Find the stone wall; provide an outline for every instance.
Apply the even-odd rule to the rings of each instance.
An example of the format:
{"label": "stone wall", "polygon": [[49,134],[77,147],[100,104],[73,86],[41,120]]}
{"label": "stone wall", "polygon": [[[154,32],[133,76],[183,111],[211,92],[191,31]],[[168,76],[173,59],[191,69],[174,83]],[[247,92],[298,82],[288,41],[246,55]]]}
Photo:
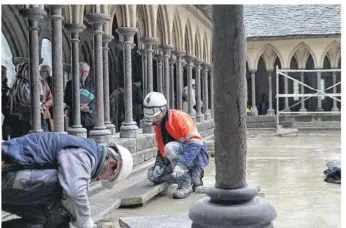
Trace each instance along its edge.
{"label": "stone wall", "polygon": [[[138,166],[155,157],[157,153],[157,147],[155,139],[155,134],[153,133],[151,134],[141,134],[136,138],[120,138],[118,134],[113,136],[111,140],[127,148],[132,153],[134,161],[134,167]],[[214,127],[215,125],[213,120],[207,120],[209,121],[200,122],[196,123],[198,130],[202,137],[207,138],[211,137],[214,133]]]}

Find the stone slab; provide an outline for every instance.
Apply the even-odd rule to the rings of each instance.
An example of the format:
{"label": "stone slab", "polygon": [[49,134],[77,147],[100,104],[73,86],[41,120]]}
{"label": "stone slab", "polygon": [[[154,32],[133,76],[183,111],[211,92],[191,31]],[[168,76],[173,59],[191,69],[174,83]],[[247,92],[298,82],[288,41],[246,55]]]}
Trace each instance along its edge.
{"label": "stone slab", "polygon": [[191,228],[192,222],[188,217],[189,216],[177,215],[165,215],[163,216],[151,216],[129,217],[122,217],[119,219],[119,223],[121,228],[175,228]]}
{"label": "stone slab", "polygon": [[155,185],[148,180],[144,180],[140,182],[119,193],[119,197],[121,200],[121,205],[119,206],[129,206],[142,205],[144,204],[153,198],[160,193],[166,190],[171,184],[167,183],[157,184]]}

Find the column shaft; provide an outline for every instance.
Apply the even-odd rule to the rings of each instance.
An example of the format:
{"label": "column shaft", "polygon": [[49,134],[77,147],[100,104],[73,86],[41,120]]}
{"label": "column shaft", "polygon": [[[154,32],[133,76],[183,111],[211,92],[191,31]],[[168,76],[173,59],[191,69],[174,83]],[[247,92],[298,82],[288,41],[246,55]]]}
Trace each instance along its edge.
{"label": "column shaft", "polygon": [[[337,106],[337,100],[333,99],[333,106],[332,111],[337,111],[335,112],[339,111],[339,108]],[[332,72],[333,82],[333,84],[334,86],[337,82],[337,78],[336,80],[337,72]],[[334,94],[337,93],[337,87],[335,86],[333,88],[333,92]]]}
{"label": "column shaft", "polygon": [[163,93],[165,96],[167,100],[167,102],[169,105],[171,101],[169,91],[170,93],[170,76],[169,61],[171,53],[171,51],[173,48],[173,46],[171,45],[161,45],[161,47],[163,54],[164,60],[163,79]]}
{"label": "column shaft", "polygon": [[135,34],[138,30],[136,28],[128,27],[121,27],[116,30],[116,32],[123,36],[124,40],[122,43],[123,47],[124,67],[124,91],[125,113],[125,119],[120,128],[120,138],[136,138],[138,134],[138,128],[135,121],[133,121],[132,93],[132,63],[131,50],[135,45],[133,42],[133,38]]}
{"label": "column shaft", "polygon": [[207,64],[202,65],[204,66],[203,81],[203,92],[204,90],[203,96],[204,101],[203,99],[204,110],[203,108],[204,114],[204,120],[209,120],[211,117],[211,115],[209,111],[209,102],[208,79],[208,71],[210,66]]}
{"label": "column shaft", "polygon": [[[317,107],[316,111],[323,111],[322,106],[322,100],[320,96],[318,96],[317,99]],[[320,92],[321,88],[321,72],[317,72],[317,88]]]}
{"label": "column shaft", "polygon": [[194,115],[193,108],[193,102],[192,104],[193,96],[192,79],[192,73],[194,65],[193,63],[196,57],[194,56],[186,56],[187,66],[187,76],[188,96],[188,114],[194,119],[196,119],[196,116]]}
{"label": "column shaft", "polygon": [[162,55],[158,54],[156,55],[155,56],[155,57],[157,61],[157,91],[161,93],[163,93],[163,74],[162,76],[163,72],[163,59]]}
{"label": "column shaft", "polygon": [[211,67],[209,68],[210,74],[210,92],[211,100],[210,98],[211,104],[210,102],[211,112],[211,116],[214,120],[214,83],[213,78],[214,80],[213,72],[213,68]]}
{"label": "column shaft", "polygon": [[93,138],[98,142],[108,142],[108,137],[111,133],[106,127],[104,123],[104,98],[103,63],[103,44],[102,46],[103,25],[108,19],[109,21],[109,16],[105,14],[97,13],[90,13],[85,16],[88,22],[93,25],[93,40],[94,62],[94,73],[96,81],[95,82],[96,91],[95,98],[96,96],[95,109],[95,125],[93,129],[89,132],[89,136]]}
{"label": "column shaft", "polygon": [[272,71],[268,71],[268,89],[269,87],[268,94],[268,99],[269,107],[267,111],[267,115],[274,115],[275,113],[275,112],[273,108],[272,101],[273,103],[272,94]]}
{"label": "column shaft", "polygon": [[68,133],[74,135],[82,137],[87,137],[87,130],[81,126],[81,122],[80,99],[80,81],[79,58],[79,33],[85,29],[85,25],[81,24],[65,24],[65,28],[70,32],[71,52],[72,78],[72,96],[73,94],[72,101],[72,115],[74,115],[69,118],[73,118],[73,122],[72,127],[68,129]]}
{"label": "column shaft", "polygon": [[105,34],[103,36],[103,74],[104,102],[104,121],[106,128],[112,133],[110,134],[114,134],[116,133],[115,129],[115,125],[110,121],[110,103],[109,96],[110,98],[109,91],[109,46],[108,48],[109,42],[115,37]]}
{"label": "column shaft", "polygon": [[183,108],[182,103],[183,103],[182,99],[183,85],[183,61],[182,56],[186,53],[182,52],[176,51],[174,53],[176,56],[176,74],[177,76],[176,81],[177,89],[176,94],[177,104],[177,108],[178,110],[182,110]]}
{"label": "column shaft", "polygon": [[[285,94],[288,94],[288,78],[286,77],[284,77],[284,90]],[[289,108],[289,104],[288,97],[286,97],[284,98],[285,102],[285,111],[290,111]]]}
{"label": "column shaft", "polygon": [[173,55],[172,54],[172,58],[170,60],[170,108],[174,108],[174,65],[176,61]]}
{"label": "column shaft", "polygon": [[201,122],[204,120],[204,116],[201,111],[201,64],[203,64],[203,61],[198,59],[195,61],[196,69],[196,105],[196,118],[197,122]]}
{"label": "column shaft", "polygon": [[154,44],[158,41],[158,39],[154,37],[142,37],[141,40],[145,45],[145,49],[144,49],[146,56],[146,66],[145,68],[146,72],[145,77],[146,75],[146,90],[144,94],[145,95],[148,93],[153,91],[153,48],[152,48]]}
{"label": "column shaft", "polygon": [[255,78],[255,71],[251,71],[251,82],[252,88],[251,86],[252,92],[252,102],[251,113],[254,115],[258,115],[258,112],[256,104],[256,95]]}
{"label": "column shaft", "polygon": [[53,96],[53,103],[54,131],[57,132],[65,132],[64,129],[64,86],[63,69],[62,46],[62,21],[63,19],[62,15],[62,11],[63,5],[50,5],[51,13],[52,39],[52,62]]}
{"label": "column shaft", "polygon": [[[307,111],[305,107],[305,101],[302,101],[306,98],[305,97],[301,97],[301,102],[302,100],[301,105],[301,107],[299,111],[301,112],[305,112]],[[300,72],[300,80],[303,84],[304,82],[304,72]],[[304,85],[301,84],[300,86],[301,90],[301,92],[299,93],[304,94],[304,87],[305,89]]]}

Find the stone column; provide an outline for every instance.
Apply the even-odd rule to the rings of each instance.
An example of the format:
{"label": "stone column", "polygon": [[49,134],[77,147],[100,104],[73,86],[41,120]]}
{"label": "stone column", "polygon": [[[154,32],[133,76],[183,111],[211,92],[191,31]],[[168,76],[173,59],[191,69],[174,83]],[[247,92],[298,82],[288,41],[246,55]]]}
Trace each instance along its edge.
{"label": "stone column", "polygon": [[[216,172],[215,185],[207,188],[207,196],[197,201],[194,206],[190,209],[189,217],[192,221],[192,228],[224,228],[228,227],[237,228],[269,228],[273,227],[272,221],[276,218],[276,211],[270,203],[262,198],[256,197],[258,193],[257,187],[253,186],[248,186],[246,180],[246,160],[247,146],[246,123],[246,81],[245,77],[246,69],[246,43],[243,19],[243,5],[212,5],[213,29],[213,54],[213,69],[215,77],[215,163]],[[225,106],[230,111],[225,112]]]}
{"label": "stone column", "polygon": [[52,94],[53,92],[53,103],[54,131],[57,132],[65,132],[64,127],[64,85],[63,70],[62,47],[62,22],[63,18],[62,13],[62,9],[66,6],[62,5],[49,5],[51,13],[50,19],[51,17],[52,37],[52,71],[53,89]]}
{"label": "stone column", "polygon": [[171,45],[161,45],[161,49],[163,53],[164,60],[163,77],[163,93],[165,96],[167,100],[167,103],[170,104],[169,87],[170,89],[170,76],[169,61],[171,54],[171,50],[175,47]]}
{"label": "stone column", "polygon": [[144,97],[147,93],[146,90],[147,92],[147,79],[146,74],[147,70],[146,69],[147,63],[146,58],[146,54],[144,50],[145,49],[139,49],[138,48],[137,53],[141,55],[142,59],[141,61],[142,63],[142,77],[143,93]]}
{"label": "stone column", "polygon": [[211,95],[210,93],[211,98],[210,101],[211,101],[210,105],[211,109],[211,118],[215,119],[214,118],[214,85],[213,78],[214,78],[213,74],[213,70],[211,66],[211,65],[208,64],[210,68],[209,67],[210,77],[210,91]]}
{"label": "stone column", "polygon": [[109,49],[108,45],[111,40],[115,38],[114,37],[107,34],[103,34],[103,72],[104,102],[104,122],[106,127],[111,133],[113,135],[116,133],[115,126],[110,120],[110,103],[109,99],[110,95],[109,88]]}
{"label": "stone column", "polygon": [[[298,110],[301,112],[305,112],[308,110],[305,107],[305,102],[303,101],[305,98],[306,97],[301,97],[301,108]],[[303,84],[304,82],[304,72],[300,72],[300,80]],[[301,94],[304,94],[304,89],[305,89],[304,85],[300,84],[301,90]]]}
{"label": "stone column", "polygon": [[272,72],[273,72],[272,70],[268,70],[268,89],[269,87],[268,95],[268,99],[269,107],[267,111],[267,115],[275,115],[275,110],[274,112],[272,101],[273,103],[272,94]]}
{"label": "stone column", "polygon": [[252,93],[252,104],[251,111],[252,115],[258,115],[258,112],[256,104],[256,93],[255,80],[256,74],[255,76],[256,70],[249,70],[251,74],[251,83],[252,87],[251,85]]}
{"label": "stone column", "polygon": [[44,10],[42,5],[30,5],[30,8],[25,8],[19,10],[20,15],[26,19],[28,23],[29,33],[29,69],[31,88],[31,128],[30,132],[35,133],[44,131],[41,128],[41,116],[40,93],[40,84],[39,61],[39,36],[38,32],[40,28],[39,27],[39,21],[43,19],[47,14]]}
{"label": "stone column", "polygon": [[134,36],[138,30],[132,27],[120,27],[115,30],[118,34],[123,36],[124,40],[122,43],[123,45],[124,70],[124,89],[125,111],[125,119],[120,128],[120,138],[136,138],[138,134],[138,127],[133,119],[132,100],[132,66],[131,51],[134,46],[133,40]]}
{"label": "stone column", "polygon": [[145,48],[144,50],[146,57],[146,64],[145,68],[146,72],[146,81],[147,85],[146,86],[146,90],[145,95],[153,91],[153,46],[158,40],[157,38],[153,37],[143,37],[142,39],[141,37],[141,42],[145,44]]}
{"label": "stone column", "polygon": [[[285,103],[285,107],[284,111],[287,112],[291,111],[291,109],[289,109],[289,102],[288,97],[285,97],[284,99]],[[284,93],[287,94],[288,94],[288,78],[286,77],[284,77]],[[288,72],[285,73],[288,75]],[[286,70],[284,69],[283,69],[281,70]]]}
{"label": "stone column", "polygon": [[80,98],[80,81],[79,58],[79,35],[86,27],[82,24],[77,24],[65,24],[64,26],[66,30],[70,33],[71,51],[72,69],[72,91],[73,96],[72,101],[72,114],[74,115],[69,118],[73,118],[73,125],[67,131],[69,134],[81,137],[87,137],[87,131],[81,124]]}
{"label": "stone column", "polygon": [[157,54],[156,56],[155,54],[155,58],[157,62],[157,91],[161,93],[163,93],[163,74],[162,76],[163,72],[163,56],[161,54]]}
{"label": "stone column", "polygon": [[[331,111],[336,112],[340,111],[339,110],[339,108],[337,106],[337,100],[333,99],[333,109],[332,107]],[[338,72],[333,71],[335,72],[332,72],[333,82],[333,84],[334,86],[337,82],[337,77],[336,79],[337,73]],[[333,88],[333,92],[334,94],[337,93],[337,87],[335,86]],[[333,68],[336,69],[338,68]]]}
{"label": "stone column", "polygon": [[211,118],[211,114],[209,111],[209,106],[208,81],[208,71],[211,66],[210,65],[205,63],[206,64],[203,64],[203,84],[203,102],[204,110],[203,108],[204,114],[204,120],[210,120]]}
{"label": "stone column", "polygon": [[104,123],[104,90],[103,76],[104,78],[103,71],[103,53],[102,46],[103,24],[109,20],[109,15],[100,13],[90,13],[85,15],[87,22],[93,26],[93,41],[94,63],[94,73],[96,80],[95,84],[96,90],[96,106],[94,111],[96,112],[95,127],[89,132],[89,136],[99,143],[104,143],[108,141],[110,134],[111,136],[111,131],[107,129]]}
{"label": "stone column", "polygon": [[[320,96],[318,97],[317,98],[317,107],[316,111],[324,111],[322,107],[322,100]],[[317,88],[320,92],[321,88],[321,72],[317,72]],[[322,68],[319,68],[316,70],[320,69],[324,69]]]}
{"label": "stone column", "polygon": [[182,110],[182,102],[183,84],[183,64],[184,60],[182,58],[185,54],[185,52],[178,51],[174,51],[174,55],[176,55],[176,76],[177,74],[176,80],[176,84],[177,92],[176,90],[177,98],[177,108],[178,110]]}
{"label": "stone column", "polygon": [[195,62],[196,68],[196,82],[195,80],[196,86],[196,118],[197,122],[201,122],[204,120],[204,116],[201,111],[201,64],[205,63],[204,62],[203,60],[198,59],[197,58]]}
{"label": "stone column", "polygon": [[192,118],[192,119],[196,120],[196,116],[193,113],[193,105],[192,101],[193,97],[192,78],[192,73],[194,65],[194,62],[196,58],[195,56],[188,55],[184,57],[187,63],[187,77],[188,95],[188,113]]}
{"label": "stone column", "polygon": [[174,99],[175,101],[174,94],[175,96],[174,91],[174,64],[176,63],[176,59],[174,55],[172,53],[172,56],[169,61],[170,65],[170,108],[174,108]]}

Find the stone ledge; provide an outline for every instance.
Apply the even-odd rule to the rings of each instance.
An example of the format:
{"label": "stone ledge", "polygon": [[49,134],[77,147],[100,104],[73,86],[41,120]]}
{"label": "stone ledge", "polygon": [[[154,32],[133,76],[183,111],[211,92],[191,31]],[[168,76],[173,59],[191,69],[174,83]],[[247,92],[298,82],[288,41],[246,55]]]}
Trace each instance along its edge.
{"label": "stone ledge", "polygon": [[121,200],[121,205],[119,206],[126,206],[143,205],[160,193],[166,190],[171,184],[167,183],[157,184],[155,185],[148,180],[144,180],[124,190],[118,194],[118,196]]}

